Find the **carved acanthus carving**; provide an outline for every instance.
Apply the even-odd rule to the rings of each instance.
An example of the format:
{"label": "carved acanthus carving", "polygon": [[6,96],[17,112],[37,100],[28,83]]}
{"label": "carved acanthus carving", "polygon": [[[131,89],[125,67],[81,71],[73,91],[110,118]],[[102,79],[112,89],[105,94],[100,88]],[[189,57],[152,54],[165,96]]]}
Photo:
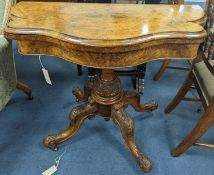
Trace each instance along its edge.
{"label": "carved acanthus carving", "polygon": [[149,172],[152,168],[152,164],[150,159],[143,153],[140,150],[136,144],[134,140],[134,132],[135,126],[133,121],[129,115],[124,109],[124,105],[123,103],[119,103],[112,106],[112,118],[115,123],[120,129],[124,140],[130,151],[136,160],[140,167],[141,168],[145,171],[143,172]]}
{"label": "carved acanthus carving", "polygon": [[113,104],[117,102],[121,99],[122,95],[122,90],[120,80],[116,77],[111,81],[104,81],[100,79],[100,75],[95,81],[92,93],[92,97],[99,103],[104,104]]}

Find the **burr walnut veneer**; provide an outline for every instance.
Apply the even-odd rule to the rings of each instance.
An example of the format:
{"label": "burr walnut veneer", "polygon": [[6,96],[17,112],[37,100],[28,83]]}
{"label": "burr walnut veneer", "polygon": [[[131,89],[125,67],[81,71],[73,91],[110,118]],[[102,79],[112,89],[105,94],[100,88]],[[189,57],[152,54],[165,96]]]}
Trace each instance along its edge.
{"label": "burr walnut veneer", "polygon": [[140,97],[137,93],[123,91],[119,80],[114,73],[114,68],[119,68],[138,65],[147,62],[163,58],[175,58],[192,59],[196,57],[198,48],[205,38],[206,33],[201,25],[205,20],[204,12],[199,6],[183,5],[159,5],[103,4],[71,3],[59,2],[20,2],[12,9],[5,33],[8,38],[17,40],[19,45],[20,52],[24,54],[41,54],[54,55],[77,64],[101,69],[101,73],[94,83],[86,83],[83,93],[79,88],[73,88],[73,93],[79,100],[86,101],[73,109],[70,114],[70,127],[61,133],[47,136],[44,140],[44,145],[52,149],[56,149],[57,145],[73,136],[79,129],[84,120],[87,118],[91,119],[97,114],[103,117],[107,120],[111,119],[120,129],[125,142],[137,162],[144,172],[149,172],[152,167],[151,161],[145,154],[141,152],[134,140],[134,122],[125,110],[129,104],[137,111],[142,112],[152,111],[158,107],[156,102],[140,104]]}

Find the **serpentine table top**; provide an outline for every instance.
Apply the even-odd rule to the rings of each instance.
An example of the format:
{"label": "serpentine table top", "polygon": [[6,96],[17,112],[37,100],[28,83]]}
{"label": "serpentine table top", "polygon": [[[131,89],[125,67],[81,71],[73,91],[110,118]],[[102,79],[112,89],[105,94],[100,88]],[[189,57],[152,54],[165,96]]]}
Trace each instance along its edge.
{"label": "serpentine table top", "polygon": [[204,39],[206,33],[201,25],[205,20],[205,15],[202,8],[196,5],[148,5],[126,4],[104,4],[52,2],[20,2],[11,10],[10,20],[7,24],[5,33],[8,38],[18,40],[20,52],[24,54],[45,54],[58,56],[69,61],[82,65],[100,68],[112,68],[125,67],[137,65],[153,60],[164,58],[192,58],[196,57],[198,46]]}
{"label": "serpentine table top", "polygon": [[126,145],[140,167],[145,172],[149,172],[152,168],[151,160],[143,153],[135,143],[134,134],[134,123],[130,116],[125,110],[129,104],[138,112],[146,112],[155,110],[158,106],[156,102],[140,104],[140,98],[139,93],[123,91],[120,81],[114,73],[113,68],[125,67],[137,65],[162,58],[187,58],[192,59],[196,57],[198,48],[205,38],[206,33],[202,26],[206,20],[204,12],[199,6],[191,5],[159,5],[115,4],[98,4],[76,3],[54,2],[21,2],[13,7],[5,31],[7,37],[18,41],[20,52],[24,54],[43,54],[54,55],[75,63],[92,67],[101,68],[100,75],[92,82],[86,83],[83,93],[79,88],[73,88],[73,93],[78,100],[85,100],[83,104],[73,108],[70,114],[70,125],[65,131],[47,136],[44,140],[44,146],[55,150],[59,144],[65,141],[75,135],[86,118],[90,119],[98,115],[105,118],[107,121],[111,118],[114,123],[119,127]]}

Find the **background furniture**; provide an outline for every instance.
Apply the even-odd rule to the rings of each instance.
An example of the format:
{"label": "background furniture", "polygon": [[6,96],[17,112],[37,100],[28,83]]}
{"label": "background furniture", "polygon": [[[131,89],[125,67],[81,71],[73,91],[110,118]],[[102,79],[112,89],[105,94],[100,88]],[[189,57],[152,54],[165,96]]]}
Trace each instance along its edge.
{"label": "background furniture", "polygon": [[4,37],[4,28],[7,21],[9,12],[15,1],[11,0],[1,0],[0,3],[0,111],[6,105],[11,98],[15,89],[16,88],[24,92],[28,95],[29,99],[32,99],[32,93],[31,89],[27,86],[19,82],[17,82],[16,77],[16,72],[13,57],[12,41],[8,40]]}
{"label": "background furniture", "polygon": [[[169,58],[168,60],[164,60],[160,68],[155,75],[153,79],[156,81],[158,81],[161,77],[165,71],[167,69],[171,69],[180,70],[187,71],[191,70],[192,65],[191,61],[186,60],[188,64],[189,65],[185,67],[171,66],[170,65],[171,62]],[[184,4],[184,0],[178,0],[178,4]],[[207,10],[207,5],[205,8],[205,13]],[[207,3],[210,0],[206,0]],[[173,1],[172,3],[174,3]]]}
{"label": "background furniture", "polygon": [[[88,118],[92,118],[99,114],[102,117],[111,119],[120,129],[124,140],[134,158],[144,172],[149,172],[153,168],[150,160],[138,147],[135,142],[134,135],[134,123],[130,116],[125,110],[130,104],[137,112],[146,112],[155,110],[157,107],[157,102],[140,104],[140,97],[138,93],[123,91],[120,81],[114,73],[114,69],[120,67],[127,67],[142,64],[163,57],[183,57],[192,59],[197,53],[198,48],[200,44],[204,40],[206,33],[203,27],[196,23],[204,19],[204,15],[203,11],[200,7],[182,6],[182,11],[179,11],[180,6],[151,6],[149,10],[146,6],[129,5],[84,4],[72,3],[46,3],[36,2],[34,3],[24,2],[16,5],[11,12],[12,17],[6,28],[6,35],[11,39],[15,39],[19,41],[19,49],[22,54],[42,54],[55,55],[66,60],[91,67],[101,68],[101,73],[93,84],[92,88],[86,89],[87,101],[78,106],[73,108],[70,114],[70,125],[66,130],[60,133],[47,136],[44,141],[45,146],[54,150],[61,143],[75,135],[80,128],[84,120]],[[57,14],[50,18],[46,18],[47,15],[53,13]],[[142,33],[142,27],[150,29]],[[188,19],[183,17],[188,15]],[[162,19],[166,23],[161,23]],[[75,97],[79,98],[78,93]],[[184,30],[183,25],[186,26]]]}
{"label": "background furniture", "polygon": [[214,121],[214,35],[213,31],[214,17],[214,0],[207,1],[207,22],[205,26],[208,34],[206,41],[200,47],[197,62],[193,64],[193,67],[177,94],[172,101],[165,110],[166,113],[170,113],[181,101],[183,99],[193,83],[194,83],[198,92],[200,98],[205,109],[205,113],[201,117],[197,124],[194,128],[184,139],[176,148],[172,150],[172,156],[178,156],[186,151],[189,147],[193,145],[205,147],[210,148],[214,148],[214,145],[211,144],[197,143],[197,141],[208,129]]}

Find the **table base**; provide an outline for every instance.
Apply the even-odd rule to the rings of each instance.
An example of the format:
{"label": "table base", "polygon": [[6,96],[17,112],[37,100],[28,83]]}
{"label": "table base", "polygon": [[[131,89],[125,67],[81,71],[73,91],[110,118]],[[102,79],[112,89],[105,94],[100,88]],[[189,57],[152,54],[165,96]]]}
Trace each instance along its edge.
{"label": "table base", "polygon": [[91,119],[98,115],[102,116],[107,121],[111,118],[114,123],[118,126],[122,134],[122,136],[131,153],[140,167],[144,172],[148,172],[152,170],[152,165],[151,161],[138,147],[135,142],[134,137],[134,130],[135,126],[133,121],[129,114],[125,110],[130,104],[136,111],[141,112],[147,112],[155,110],[158,106],[156,102],[140,104],[140,97],[138,93],[134,92],[123,92],[120,81],[111,69],[102,69],[101,73],[94,83],[90,82],[86,83],[83,93],[79,88],[73,88],[73,94],[76,96],[77,100],[85,100],[85,103],[73,108],[70,114],[70,124],[69,128],[62,132],[57,134],[49,135],[44,139],[44,145],[49,148],[53,150],[57,150],[58,144],[62,143],[76,134],[85,119]]}

